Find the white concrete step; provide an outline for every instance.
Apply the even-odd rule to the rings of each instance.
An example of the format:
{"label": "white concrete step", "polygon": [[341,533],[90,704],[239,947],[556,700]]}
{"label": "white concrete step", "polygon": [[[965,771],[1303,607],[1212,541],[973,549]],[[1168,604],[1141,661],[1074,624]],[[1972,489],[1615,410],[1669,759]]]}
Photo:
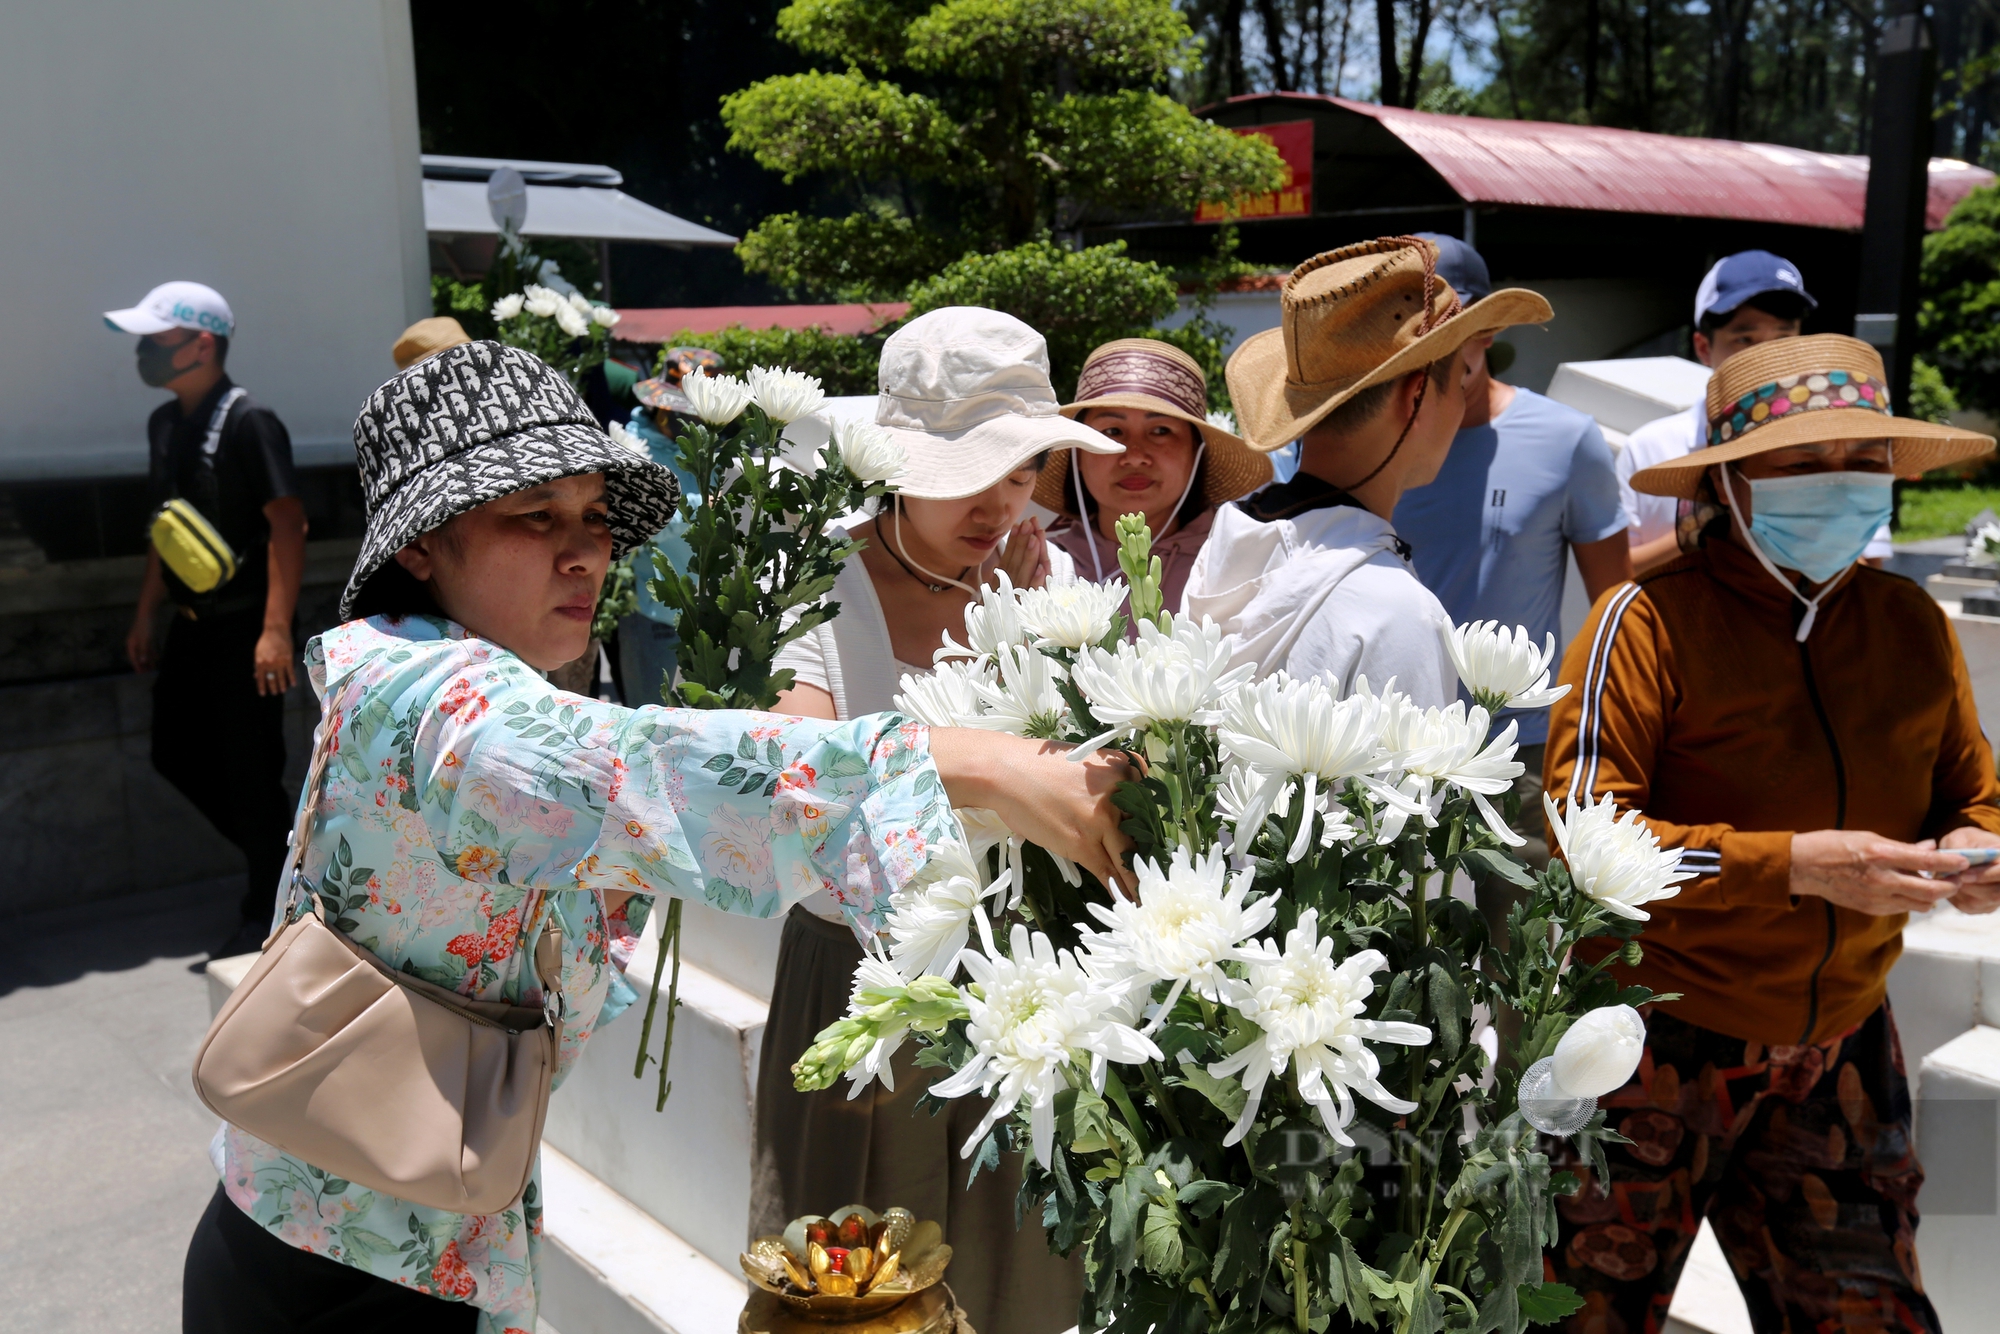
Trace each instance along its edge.
{"label": "white concrete step", "polygon": [[[544,1139],[726,1269],[732,1270],[748,1239],[752,1112],[757,1066],[768,1006],[764,1000],[684,960],[680,977],[680,1007],[671,1066],[672,1093],[663,1111],[655,1111],[659,1069],[650,1063],[640,1079],[633,1074],[645,999],[592,1039],[550,1104]],[[649,985],[658,944],[644,940],[628,974],[638,989]],[[664,984],[661,1008],[655,1019],[651,1046],[657,1056],[665,1025]]]}
{"label": "white concrete step", "polygon": [[1918,1204],[1923,1212],[1917,1250],[1926,1286],[1946,1330],[1989,1329],[2000,1304],[2000,1272],[1993,1263],[2000,1250],[2000,1100],[2000,1028],[1981,1024],[1924,1056],[1918,1073],[1917,1146],[1928,1176]]}
{"label": "white concrete step", "polygon": [[543,1146],[544,1246],[542,1254],[542,1313],[548,1323],[565,1334],[733,1334],[748,1288],[732,1267],[726,1270],[555,1148]]}

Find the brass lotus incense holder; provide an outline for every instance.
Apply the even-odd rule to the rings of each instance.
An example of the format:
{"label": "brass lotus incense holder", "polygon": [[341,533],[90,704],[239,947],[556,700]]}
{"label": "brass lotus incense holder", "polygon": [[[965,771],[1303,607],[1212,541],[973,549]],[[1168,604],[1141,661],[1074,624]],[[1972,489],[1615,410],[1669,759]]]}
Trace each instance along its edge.
{"label": "brass lotus incense holder", "polygon": [[754,1284],[784,1301],[788,1307],[810,1318],[832,1322],[855,1321],[886,1311],[939,1282],[952,1256],[952,1248],[943,1242],[942,1228],[934,1221],[917,1221],[907,1208],[891,1208],[879,1215],[860,1205],[848,1205],[828,1217],[809,1215],[793,1220],[782,1235],[760,1236],[739,1259],[742,1270]]}

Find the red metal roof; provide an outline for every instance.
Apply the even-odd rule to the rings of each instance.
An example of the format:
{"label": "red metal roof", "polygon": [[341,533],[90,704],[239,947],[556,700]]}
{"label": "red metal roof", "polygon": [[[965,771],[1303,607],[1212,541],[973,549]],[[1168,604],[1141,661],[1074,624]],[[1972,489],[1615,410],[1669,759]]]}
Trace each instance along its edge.
{"label": "red metal roof", "polygon": [[871,332],[902,317],[909,308],[907,303],[887,302],[868,304],[781,305],[674,308],[624,308],[615,334],[621,340],[646,343],[663,343],[684,332],[704,335],[736,326],[752,329],[784,328],[801,330],[817,327],[831,334],[851,335]]}
{"label": "red metal roof", "polygon": [[[1272,93],[1240,96],[1209,110],[1269,100],[1334,106],[1375,120],[1422,158],[1467,203],[1745,220],[1856,231],[1862,228],[1869,163],[1866,156],[1822,153],[1769,144],[1674,136],[1600,127],[1426,113],[1314,94]],[[1994,173],[1959,160],[1931,159],[1927,227],[1935,230],[1966,193],[1995,179]]]}

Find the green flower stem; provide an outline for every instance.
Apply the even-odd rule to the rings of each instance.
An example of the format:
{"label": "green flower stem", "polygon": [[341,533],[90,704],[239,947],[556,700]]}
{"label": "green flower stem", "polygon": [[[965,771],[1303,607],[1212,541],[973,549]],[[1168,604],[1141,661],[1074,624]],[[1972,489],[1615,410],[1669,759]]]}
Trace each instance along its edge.
{"label": "green flower stem", "polygon": [[1309,1334],[1309,1293],[1306,1267],[1307,1247],[1301,1235],[1303,1202],[1295,1200],[1291,1206],[1290,1267],[1292,1271],[1292,1290],[1294,1309],[1294,1325],[1299,1334]]}
{"label": "green flower stem", "polygon": [[660,993],[660,986],[667,960],[667,953],[663,939],[661,948],[658,953],[648,1001],[642,1023],[641,1038],[635,1060],[634,1079],[643,1077],[644,1067],[649,1058],[650,1036]]}
{"label": "green flower stem", "polygon": [[1149,1137],[1146,1132],[1145,1125],[1115,1069],[1107,1069],[1105,1095],[1119,1110],[1138,1143],[1142,1155],[1149,1154],[1151,1150]]}
{"label": "green flower stem", "polygon": [[663,1109],[671,1091],[669,1065],[678,1007],[678,979],[681,962],[680,951],[683,900],[675,898],[669,906],[660,946],[663,956],[671,946],[673,961],[667,1001],[666,1028],[660,1060],[659,1087],[656,1102],[656,1112]]}
{"label": "green flower stem", "polygon": [[1149,1090],[1173,1136],[1184,1137],[1185,1130],[1169,1096],[1169,1092],[1161,1082],[1155,1062],[1147,1061],[1140,1066]]}

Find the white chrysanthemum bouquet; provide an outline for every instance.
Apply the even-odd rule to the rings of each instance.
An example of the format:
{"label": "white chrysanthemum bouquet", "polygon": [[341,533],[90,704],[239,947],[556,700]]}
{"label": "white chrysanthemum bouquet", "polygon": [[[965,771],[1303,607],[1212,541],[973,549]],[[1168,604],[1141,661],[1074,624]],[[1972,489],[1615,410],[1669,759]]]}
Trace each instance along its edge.
{"label": "white chrysanthemum bouquet", "polygon": [[529,351],[568,377],[573,385],[579,385],[583,374],[605,360],[610,331],[620,320],[619,312],[604,304],[592,302],[577,292],[564,293],[538,284],[527,284],[522,291],[500,297],[490,309],[499,341]]}
{"label": "white chrysanthemum bouquet", "polygon": [[[700,419],[685,425],[675,440],[680,473],[695,479],[695,494],[682,495],[678,513],[692,557],[680,571],[655,552],[647,587],[674,614],[678,641],[676,677],[658,686],[665,701],[697,708],[770,710],[793,680],[791,669],[772,670],[775,656],[785,645],[839,614],[830,595],[841,564],[860,548],[833,524],[891,491],[903,464],[903,451],[886,432],[869,423],[830,423],[821,415],[826,397],[819,379],[791,370],[755,366],[744,378],[696,372],[680,383]],[[645,1073],[663,970],[672,959],[656,1106],[664,1106],[670,1090],[668,1072],[677,997],[682,904],[675,898],[666,906],[662,945],[643,1022],[634,1076]],[[699,762],[744,793],[774,791],[779,775],[768,757],[732,753],[698,758]],[[643,453],[644,443],[615,427],[612,437]]]}
{"label": "white chrysanthemum bouquet", "polygon": [[[985,1097],[991,1107],[964,1149],[975,1173],[1008,1148],[1026,1151],[1021,1216],[1039,1218],[1059,1254],[1083,1248],[1088,1279],[1081,1328],[1126,1331],[1521,1330],[1578,1308],[1570,1289],[1543,1281],[1542,1248],[1554,1239],[1553,1197],[1578,1185],[1552,1169],[1534,1131],[1570,1134],[1601,1169],[1602,1120],[1593,1100],[1625,1083],[1639,1063],[1645,988],[1622,988],[1604,970],[1616,958],[1636,961],[1643,906],[1688,877],[1645,827],[1606,803],[1547,811],[1567,859],[1535,877],[1506,851],[1524,841],[1509,823],[1543,815],[1514,810],[1515,724],[1493,722],[1499,709],[1548,706],[1553,649],[1489,624],[1460,627],[1447,645],[1476,704],[1421,709],[1387,682],[1358,681],[1346,696],[1316,680],[1250,679],[1214,625],[1163,613],[1146,527],[1134,515],[1120,522],[1122,581],[987,590],[930,679],[904,678],[901,707],[930,724],[988,728],[1143,757],[1146,776],[1120,789],[1139,885],[1129,900],[975,810],[963,812],[968,848],[940,859],[933,880],[896,896],[883,955],[861,965],[849,1015],[825,1031],[793,1068],[801,1089],[895,1080],[897,1061],[941,1071],[927,1098]],[[1452,881],[1460,873],[1509,881],[1520,894],[1499,941]],[[1120,607],[1129,593],[1138,636],[1129,642]]]}

